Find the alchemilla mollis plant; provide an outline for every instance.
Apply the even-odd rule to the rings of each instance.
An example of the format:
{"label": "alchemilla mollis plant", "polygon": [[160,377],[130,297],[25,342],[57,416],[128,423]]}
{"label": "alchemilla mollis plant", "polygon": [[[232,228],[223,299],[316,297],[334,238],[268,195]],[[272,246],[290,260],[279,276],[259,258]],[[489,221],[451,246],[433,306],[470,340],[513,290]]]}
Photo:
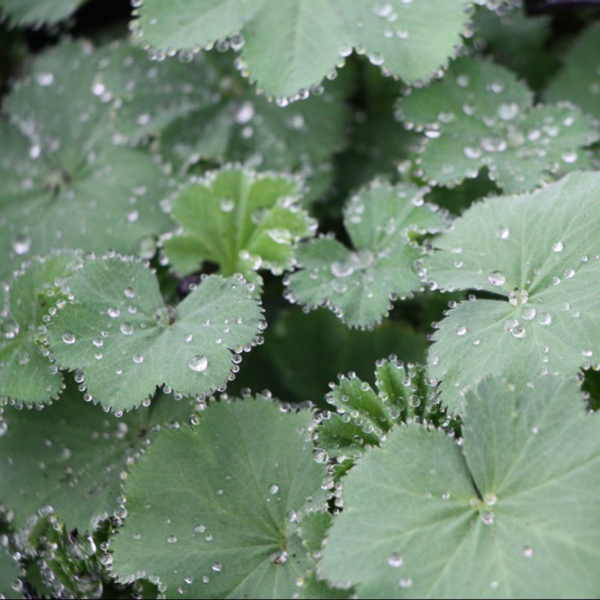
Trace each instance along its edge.
{"label": "alchemilla mollis plant", "polygon": [[600,8],[593,1],[509,0],[130,0],[0,0],[0,598],[255,598],[280,599],[421,598],[597,598],[600,593],[600,374]]}

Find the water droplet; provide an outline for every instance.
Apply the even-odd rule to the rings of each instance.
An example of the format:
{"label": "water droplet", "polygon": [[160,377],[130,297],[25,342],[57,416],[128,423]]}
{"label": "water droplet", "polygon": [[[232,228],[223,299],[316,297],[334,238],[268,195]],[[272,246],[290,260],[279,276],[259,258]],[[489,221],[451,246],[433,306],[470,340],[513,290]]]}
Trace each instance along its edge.
{"label": "water droplet", "polygon": [[14,253],[19,256],[26,254],[30,250],[31,246],[31,240],[23,236],[18,236],[14,240],[12,245]]}
{"label": "water droplet", "polygon": [[144,361],[144,357],[141,355],[134,355],[133,358],[133,362],[137,364],[142,364]]}
{"label": "water droplet", "polygon": [[178,540],[176,536],[172,535],[173,536],[169,536],[168,541],[168,543],[172,544],[176,544]]}
{"label": "water droplet", "polygon": [[466,335],[467,331],[467,328],[464,326],[459,326],[456,331],[456,333],[458,336],[462,336]]}
{"label": "water droplet", "polygon": [[542,325],[547,326],[551,324],[552,322],[552,318],[550,314],[546,313],[540,313],[538,317],[538,322]]}
{"label": "water droplet", "polygon": [[115,308],[109,308],[108,311],[108,316],[109,314],[110,318],[115,319],[119,317],[120,315],[120,310]]}
{"label": "water droplet", "polygon": [[63,342],[68,345],[73,345],[76,341],[76,337],[71,333],[64,333],[62,337]]}
{"label": "water droplet", "polygon": [[562,252],[564,248],[564,246],[562,242],[558,242],[554,244],[553,245],[553,251],[559,253],[557,252]]}
{"label": "water droplet", "polygon": [[200,373],[205,371],[208,367],[208,359],[204,356],[195,356],[190,360],[189,366],[192,371]]}
{"label": "water droplet", "polygon": [[219,573],[222,571],[222,567],[221,563],[217,562],[212,565],[212,570],[215,572]]}
{"label": "water droplet", "polygon": [[506,280],[505,276],[500,272],[498,271],[494,271],[488,276],[488,280],[492,286],[500,287],[505,284]]}
{"label": "water droplet", "polygon": [[528,546],[524,548],[523,552],[523,556],[527,558],[531,558],[533,555],[533,549],[530,547]]}
{"label": "water droplet", "polygon": [[273,484],[269,489],[270,494],[273,495],[277,494],[279,491],[279,486],[275,484]]}
{"label": "water droplet", "polygon": [[401,554],[397,553],[393,553],[388,559],[388,565],[394,568],[399,568],[403,565],[404,561],[404,560]]}
{"label": "water droplet", "polygon": [[120,330],[123,335],[127,335],[128,336],[133,334],[134,329],[132,325],[128,323],[125,323],[120,326]]}
{"label": "water droplet", "polygon": [[401,588],[406,589],[410,588],[413,584],[413,583],[412,579],[408,578],[404,578],[400,579],[399,584]]}
{"label": "water droplet", "polygon": [[496,234],[498,238],[504,240],[509,239],[510,235],[510,229],[506,227],[502,227],[498,229]]}

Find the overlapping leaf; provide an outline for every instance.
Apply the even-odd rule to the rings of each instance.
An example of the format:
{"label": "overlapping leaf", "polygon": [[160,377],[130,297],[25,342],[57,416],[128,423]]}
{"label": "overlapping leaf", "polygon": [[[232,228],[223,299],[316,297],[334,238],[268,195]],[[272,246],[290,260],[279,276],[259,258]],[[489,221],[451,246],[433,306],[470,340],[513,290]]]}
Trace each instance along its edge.
{"label": "overlapping leaf", "polygon": [[296,253],[301,270],[289,277],[289,299],[313,309],[321,305],[328,306],[352,327],[368,327],[376,324],[389,312],[391,298],[408,296],[421,287],[413,265],[422,252],[415,239],[418,235],[439,231],[444,222],[437,208],[422,201],[423,191],[408,185],[391,186],[386,183],[376,182],[369,188],[365,189],[350,200],[345,210],[344,223],[354,247],[350,249],[331,237],[322,237],[301,246]]}
{"label": "overlapping leaf", "polygon": [[198,428],[162,433],[132,470],[126,485],[128,517],[123,530],[111,545],[114,556],[114,572],[123,582],[138,578],[140,573],[159,578],[168,595],[177,594],[187,598],[290,598],[295,591],[297,579],[305,574],[312,563],[297,534],[297,513],[321,506],[324,495],[320,488],[326,469],[313,461],[312,448],[304,433],[312,417],[309,411],[283,414],[276,404],[261,398],[241,401],[215,403],[207,409]]}
{"label": "overlapping leaf", "polygon": [[165,231],[170,223],[159,203],[170,194],[170,182],[151,156],[142,150],[128,148],[116,143],[108,126],[110,108],[92,93],[98,57],[90,45],[72,42],[60,45],[35,60],[30,74],[19,83],[8,97],[7,106],[13,125],[0,121],[0,174],[3,184],[0,194],[0,279],[5,279],[13,268],[32,255],[44,255],[56,248],[77,248],[101,252],[111,249],[137,254],[151,242],[152,237]]}
{"label": "overlapping leaf", "polygon": [[77,529],[82,534],[96,525],[99,519],[114,515],[118,508],[117,499],[121,491],[121,475],[126,469],[127,461],[143,448],[158,426],[179,421],[188,422],[193,410],[187,401],[175,402],[170,397],[159,397],[151,407],[132,412],[119,419],[86,402],[74,383],[70,383],[60,400],[42,411],[5,408],[3,434],[0,438],[0,502],[14,514],[14,524],[20,528],[43,507],[52,507],[54,513],[65,523],[70,531]]}
{"label": "overlapping leaf", "polygon": [[590,168],[591,162],[584,148],[599,139],[599,132],[594,122],[572,105],[566,104],[533,106],[531,92],[507,70],[493,63],[469,58],[463,58],[454,62],[445,77],[427,88],[416,90],[400,102],[399,109],[402,118],[409,127],[427,128],[428,139],[418,160],[423,175],[427,180],[444,185],[451,185],[461,181],[466,177],[475,177],[481,168],[487,167],[501,189],[511,193],[533,190],[550,174],[560,175],[578,168]]}
{"label": "overlapping leaf", "polygon": [[372,374],[374,363],[382,357],[393,355],[407,362],[425,362],[426,338],[406,323],[388,320],[373,331],[351,330],[329,311],[319,310],[306,315],[298,308],[294,308],[281,315],[265,333],[265,343],[250,354],[234,386],[256,390],[269,389],[276,397],[295,402],[311,401],[321,408],[327,408],[324,399],[329,384],[341,373],[356,372],[358,377],[367,378]]}
{"label": "overlapping leaf", "polygon": [[71,278],[69,286],[75,300],[69,303],[53,317],[48,329],[48,340],[53,357],[61,368],[83,371],[86,388],[93,400],[114,411],[121,412],[137,406],[155,393],[157,387],[165,385],[184,395],[206,395],[225,384],[237,368],[231,361],[239,362],[239,352],[253,344],[261,326],[262,310],[241,277],[226,279],[219,276],[209,276],[177,307],[167,307],[163,302],[155,275],[147,267],[133,260],[116,257],[90,260]]}
{"label": "overlapping leaf", "polygon": [[160,50],[190,50],[222,40],[230,40],[231,46],[237,49],[243,47],[241,58],[250,75],[268,95],[282,98],[302,96],[302,92],[320,83],[355,48],[370,55],[371,61],[398,77],[412,83],[428,78],[453,55],[469,18],[465,9],[470,3],[464,0],[370,0],[366,2],[362,0],[252,0],[240,6],[228,0],[144,0],[136,26],[141,27],[145,41]]}
{"label": "overlapping leaf", "polygon": [[334,412],[320,414],[319,424],[315,431],[314,442],[317,447],[339,463],[343,468],[347,468],[370,447],[380,445],[395,426],[400,423],[420,422],[442,426],[447,428],[453,424],[446,416],[435,388],[429,382],[422,366],[406,365],[396,360],[379,361],[375,374],[377,391],[353,374],[348,377],[342,376],[339,382],[326,397]]}
{"label": "overlapping leaf", "polygon": [[566,100],[571,101],[587,113],[600,120],[600,25],[595,24],[588,28],[575,42],[566,56],[563,68],[553,80],[546,91],[546,98],[555,101]]}
{"label": "overlapping leaf", "polygon": [[316,225],[300,207],[298,183],[290,178],[273,174],[259,174],[243,169],[234,167],[208,175],[205,179],[191,183],[173,203],[172,217],[181,227],[180,231],[163,239],[164,252],[173,268],[179,273],[185,275],[199,271],[203,263],[207,261],[219,265],[219,272],[226,276],[241,272],[248,280],[261,281],[256,271],[267,270],[279,274],[291,268],[295,249],[299,241],[313,235]]}
{"label": "overlapping leaf", "polygon": [[600,535],[600,522],[597,518],[597,497],[600,492],[600,422],[597,414],[587,415],[576,383],[544,376],[531,388],[515,390],[500,380],[488,380],[468,396],[462,448],[440,431],[430,431],[416,424],[396,429],[383,446],[370,452],[346,478],[344,488],[344,511],[335,521],[323,553],[322,572],[330,580],[358,585],[359,598],[476,598],[594,597],[600,583],[596,566]]}
{"label": "overlapping leaf", "polygon": [[595,173],[573,173],[557,183],[530,195],[489,199],[473,207],[454,223],[453,230],[434,241],[438,251],[424,261],[430,281],[444,290],[476,290],[492,293],[493,297],[460,303],[440,324],[429,356],[430,376],[442,381],[443,400],[455,412],[464,408],[460,393],[486,373],[503,375],[514,381],[535,378],[540,372],[558,372],[573,376],[583,365],[598,364],[600,332],[598,316],[600,309],[600,239],[597,234],[600,226],[600,176]]}
{"label": "overlapping leaf", "polygon": [[176,170],[186,169],[200,162],[207,163],[248,162],[263,169],[294,171],[308,179],[314,197],[318,197],[317,182],[334,153],[344,145],[347,111],[341,100],[342,93],[338,84],[329,84],[324,94],[312,97],[306,102],[287,107],[280,107],[256,95],[239,73],[232,67],[232,56],[214,53],[197,55],[191,60],[150,61],[146,52],[134,46],[114,43],[105,53],[95,85],[98,93],[114,102],[116,127],[120,134],[135,142],[148,134],[157,135],[162,156]]}
{"label": "overlapping leaf", "polygon": [[36,26],[42,24],[55,24],[71,16],[71,15],[88,0],[0,0],[0,16],[7,16],[13,23],[23,26]]}
{"label": "overlapping leaf", "polygon": [[40,331],[49,313],[56,310],[56,305],[66,301],[68,294],[63,287],[65,279],[70,275],[78,259],[74,253],[52,254],[46,258],[32,261],[24,270],[17,273],[10,282],[0,316],[2,335],[0,339],[0,398],[28,405],[41,404],[58,396],[63,386],[63,379],[57,368],[52,366],[40,341]]}
{"label": "overlapping leaf", "polygon": [[17,563],[5,548],[0,545],[0,598],[8,598],[16,600],[22,598],[21,587],[17,580],[21,574]]}

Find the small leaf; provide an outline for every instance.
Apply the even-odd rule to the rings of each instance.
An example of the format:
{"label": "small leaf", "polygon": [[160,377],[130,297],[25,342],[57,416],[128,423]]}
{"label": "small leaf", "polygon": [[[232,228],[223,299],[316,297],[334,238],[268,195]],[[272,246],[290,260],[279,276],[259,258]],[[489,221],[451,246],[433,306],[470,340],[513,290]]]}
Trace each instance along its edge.
{"label": "small leaf", "polygon": [[158,426],[177,421],[188,421],[193,410],[187,402],[174,403],[172,398],[158,398],[152,407],[130,413],[119,419],[86,402],[74,383],[70,383],[59,401],[41,411],[4,408],[4,422],[0,424],[0,454],[1,458],[0,479],[0,502],[14,513],[14,523],[17,528],[25,527],[28,518],[36,515],[42,507],[52,507],[54,514],[67,524],[69,531],[76,529],[82,534],[95,528],[99,520],[117,513],[122,481],[120,476],[126,469],[127,460],[135,456],[155,434]]}
{"label": "small leaf", "polygon": [[9,553],[9,550],[0,545],[0,598],[8,598],[16,600],[23,598],[21,585],[19,581],[21,574],[18,564]]}
{"label": "small leaf", "polygon": [[39,405],[57,397],[63,389],[63,379],[57,368],[52,366],[40,341],[40,330],[43,326],[49,312],[55,311],[58,303],[65,302],[68,296],[62,288],[65,280],[72,272],[75,265],[79,260],[74,253],[56,253],[44,259],[37,259],[15,274],[7,287],[6,298],[2,308],[0,323],[2,330],[0,341],[0,398],[25,405]]}
{"label": "small leaf", "polygon": [[596,502],[600,489],[600,415],[586,415],[579,388],[574,382],[552,377],[541,377],[532,388],[513,389],[501,380],[488,380],[468,395],[462,447],[439,431],[431,431],[418,424],[397,428],[382,447],[371,451],[344,480],[344,512],[336,518],[323,553],[322,572],[329,580],[357,585],[360,598],[495,598],[594,597],[600,583],[596,567],[600,536]]}
{"label": "small leaf", "polygon": [[400,102],[399,109],[402,118],[409,127],[427,128],[428,140],[418,161],[424,177],[430,182],[445,185],[453,185],[468,177],[475,177],[481,168],[487,167],[499,186],[507,192],[523,192],[536,188],[548,172],[558,175],[580,168],[591,168],[590,160],[583,148],[600,139],[599,132],[593,121],[571,105],[564,104],[532,107],[532,94],[511,72],[490,62],[468,58],[462,58],[454,62],[444,78],[423,89],[416,89]]}
{"label": "small leaf", "polygon": [[0,121],[0,173],[3,183],[0,195],[0,279],[5,279],[27,257],[47,254],[56,247],[102,252],[109,249],[136,254],[154,250],[153,237],[167,230],[170,222],[159,204],[169,195],[172,183],[147,152],[116,144],[108,124],[111,109],[92,93],[99,57],[88,43],[64,43],[43,54],[33,62],[30,74],[17,84],[7,99],[7,106],[13,125]]}
{"label": "small leaf", "polygon": [[173,2],[166,0],[144,0],[136,27],[141,27],[146,42],[164,53],[170,49],[190,50],[224,40],[235,49],[243,48],[241,57],[251,76],[268,95],[280,98],[297,98],[317,84],[356,48],[369,53],[372,62],[394,75],[412,83],[428,78],[455,53],[455,48],[461,44],[461,34],[469,20],[466,9],[469,3],[464,0],[434,0],[409,2],[402,0],[364,2],[360,0],[252,0],[241,7],[228,0],[193,0]]}
{"label": "small leaf", "polygon": [[600,25],[596,24],[591,26],[578,37],[566,56],[563,67],[550,84],[546,92],[546,97],[553,101],[569,101],[576,105],[588,114],[600,120],[600,63],[598,59],[600,52]]}
{"label": "small leaf", "polygon": [[595,173],[576,173],[531,195],[488,199],[474,206],[455,222],[452,231],[435,239],[436,252],[424,261],[429,280],[444,290],[474,290],[494,294],[489,297],[459,304],[440,324],[429,357],[430,376],[441,381],[442,398],[452,411],[459,412],[465,407],[460,394],[485,374],[501,375],[516,383],[550,371],[573,376],[584,365],[596,365],[600,356],[598,313],[600,309],[600,239],[597,234],[600,227],[600,176]]}
{"label": "small leaf", "polygon": [[114,571],[121,581],[135,580],[140,572],[159,578],[169,596],[176,594],[186,598],[292,598],[297,578],[304,575],[311,563],[297,535],[294,515],[310,508],[320,509],[324,495],[320,488],[326,469],[312,459],[312,446],[300,434],[313,418],[309,411],[283,414],[278,405],[263,399],[247,398],[243,401],[213,403],[206,411],[197,429],[162,432],[133,469],[126,486],[127,504],[130,514],[121,533],[113,540]]}
{"label": "small leaf", "polygon": [[0,0],[0,16],[8,16],[11,22],[19,26],[37,26],[41,24],[53,25],[71,16],[78,8],[84,4],[88,0],[48,0],[44,1],[36,0]]}
{"label": "small leaf", "polygon": [[389,320],[373,331],[353,330],[344,325],[335,315],[326,310],[318,310],[308,315],[298,308],[292,308],[281,315],[265,333],[265,343],[252,352],[234,385],[236,389],[270,390],[275,396],[291,402],[310,401],[322,408],[326,408],[324,397],[330,383],[341,373],[356,372],[359,378],[368,378],[372,373],[374,364],[379,358],[394,355],[407,362],[425,362],[426,341],[424,336],[406,323]]}
{"label": "small leaf", "polygon": [[424,367],[407,365],[395,360],[379,361],[375,374],[377,391],[353,374],[341,377],[339,382],[327,396],[327,401],[335,412],[326,412],[319,416],[314,441],[318,448],[326,451],[329,457],[336,460],[345,471],[370,447],[380,445],[396,424],[418,422],[452,429],[455,423],[447,417],[435,389],[428,381]]}
{"label": "small leaf", "polygon": [[407,296],[420,288],[420,281],[413,267],[422,250],[414,240],[415,236],[438,231],[444,223],[436,207],[423,203],[423,192],[413,186],[401,185],[393,187],[377,180],[370,188],[365,189],[350,200],[345,210],[344,223],[354,247],[350,249],[331,237],[322,237],[300,247],[297,252],[297,261],[302,269],[289,278],[289,299],[313,309],[323,305],[331,308],[351,327],[368,327],[379,323],[389,311],[391,298]]}
{"label": "small leaf", "polygon": [[263,312],[241,278],[206,277],[198,288],[176,308],[164,305],[155,275],[148,268],[133,260],[118,257],[90,260],[70,280],[69,287],[75,299],[56,314],[48,329],[48,339],[52,355],[61,368],[83,371],[86,388],[95,401],[118,413],[135,407],[154,394],[157,386],[165,385],[184,395],[208,395],[225,384],[234,371],[232,350],[237,354],[255,342]]}
{"label": "small leaf", "polygon": [[202,265],[206,260],[219,265],[221,274],[228,276],[241,272],[247,280],[260,281],[257,270],[269,270],[277,275],[291,268],[295,248],[301,239],[312,236],[317,226],[300,207],[298,184],[288,177],[272,174],[259,174],[235,167],[208,175],[190,184],[173,203],[172,217],[181,227],[180,231],[163,239],[163,247],[171,265],[180,274],[187,275],[201,270]]}

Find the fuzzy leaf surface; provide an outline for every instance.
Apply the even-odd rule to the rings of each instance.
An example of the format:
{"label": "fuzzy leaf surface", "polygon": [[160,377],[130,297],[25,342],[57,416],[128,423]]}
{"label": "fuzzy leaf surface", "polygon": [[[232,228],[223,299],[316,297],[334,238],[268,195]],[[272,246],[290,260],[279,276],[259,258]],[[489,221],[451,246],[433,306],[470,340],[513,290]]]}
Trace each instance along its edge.
{"label": "fuzzy leaf surface", "polygon": [[255,94],[232,64],[232,57],[226,53],[204,53],[197,55],[189,62],[170,60],[149,62],[147,52],[130,44],[113,44],[106,53],[96,80],[99,91],[109,95],[115,108],[115,125],[118,132],[131,141],[138,142],[148,135],[157,136],[160,153],[165,161],[177,171],[184,171],[200,163],[212,165],[240,161],[265,169],[294,172],[304,177],[312,189],[335,152],[344,146],[345,142],[348,111],[341,100],[346,95],[339,81],[327,85],[324,93],[286,107],[281,107]]}
{"label": "fuzzy leaf surface", "polygon": [[73,266],[78,260],[74,254],[67,253],[51,255],[47,258],[34,260],[23,270],[16,273],[10,281],[3,305],[0,321],[2,328],[2,337],[0,337],[0,398],[6,399],[27,405],[39,405],[58,396],[63,386],[63,377],[57,370],[51,369],[51,363],[42,353],[43,347],[40,341],[40,328],[44,326],[43,319],[58,302],[66,300],[66,295],[61,292],[61,285],[72,272]]}
{"label": "fuzzy leaf surface", "polygon": [[219,265],[221,274],[228,276],[241,272],[248,280],[261,280],[256,271],[267,270],[279,274],[291,267],[295,249],[300,240],[311,236],[315,227],[305,211],[300,208],[298,184],[290,178],[273,174],[260,175],[243,169],[232,168],[208,175],[205,179],[189,185],[173,203],[172,216],[180,227],[179,231],[163,239],[163,249],[173,268],[179,273],[185,275],[199,271],[206,260]]}
{"label": "fuzzy leaf surface", "polygon": [[11,22],[20,26],[29,26],[41,24],[53,25],[71,16],[78,8],[84,4],[88,0],[0,0],[0,15],[8,16]]}
{"label": "fuzzy leaf surface", "polygon": [[9,273],[24,260],[35,255],[46,255],[56,247],[101,252],[111,249],[121,252],[137,254],[152,243],[153,237],[167,230],[170,221],[159,204],[170,194],[172,183],[146,151],[116,144],[109,126],[110,106],[103,103],[92,92],[99,56],[88,43],[63,43],[33,61],[30,74],[19,82],[8,97],[6,105],[12,124],[0,121],[0,174],[3,184],[0,195],[0,279],[6,279]]}
{"label": "fuzzy leaf surface", "polygon": [[17,563],[5,548],[0,545],[0,597],[13,599],[16,600],[23,598],[22,593],[15,590],[13,586],[17,581],[21,574]]}
{"label": "fuzzy leaf surface", "polygon": [[118,507],[117,499],[121,492],[121,473],[126,470],[127,459],[136,455],[154,435],[157,427],[177,421],[188,422],[193,408],[186,402],[175,402],[170,397],[159,397],[151,407],[131,412],[120,419],[85,401],[76,384],[71,382],[59,401],[41,411],[4,408],[4,435],[0,436],[0,502],[15,514],[14,524],[20,528],[43,507],[51,506],[55,513],[70,530],[77,529],[82,534],[93,529],[99,519],[113,515]]}
{"label": "fuzzy leaf surface", "polygon": [[98,402],[118,413],[136,407],[155,393],[157,387],[165,385],[184,395],[206,395],[225,384],[232,372],[232,353],[252,344],[258,333],[262,310],[247,288],[244,279],[209,276],[176,308],[166,306],[160,294],[157,278],[150,269],[135,261],[117,258],[91,260],[70,279],[70,288],[75,300],[69,303],[53,317],[48,330],[48,339],[52,354],[61,368],[83,371],[89,394]]}
{"label": "fuzzy leaf surface", "polygon": [[[192,49],[226,39],[239,32],[245,37],[242,58],[251,76],[268,95],[283,98],[296,96],[300,91],[318,85],[354,47],[366,49],[373,61],[396,76],[413,83],[426,79],[455,53],[455,48],[461,44],[461,35],[469,19],[464,9],[469,3],[464,0],[393,0],[389,2],[354,0],[251,0],[241,5],[230,0],[145,0],[140,12],[139,23],[146,41],[159,50],[178,49]],[[431,37],[432,27],[437,33]]]}
{"label": "fuzzy leaf surface", "polygon": [[587,415],[577,383],[553,377],[541,377],[532,388],[513,389],[500,379],[484,381],[476,391],[468,393],[463,448],[438,430],[432,431],[416,424],[397,428],[382,447],[372,450],[344,480],[344,512],[336,518],[324,552],[321,566],[324,576],[333,581],[357,584],[360,598],[471,598],[592,597],[600,584],[596,565],[600,536],[596,499],[600,489],[600,415]]}
{"label": "fuzzy leaf surface", "polygon": [[411,126],[428,129],[429,137],[419,158],[419,164],[426,180],[443,185],[452,185],[468,177],[475,177],[481,168],[487,167],[500,188],[509,193],[517,193],[532,190],[551,174],[559,176],[572,170],[591,167],[590,158],[583,149],[599,139],[599,132],[594,122],[574,106],[565,104],[533,106],[532,94],[509,70],[489,62],[470,58],[461,58],[453,63],[445,77],[426,88],[415,90],[399,103],[399,112],[402,119]]}
{"label": "fuzzy leaf surface", "polygon": [[287,598],[295,592],[297,578],[303,576],[312,562],[302,546],[294,524],[290,519],[290,511],[299,512],[311,507],[319,508],[324,495],[320,487],[326,468],[313,460],[311,444],[297,431],[306,429],[312,417],[309,411],[283,414],[278,405],[260,398],[241,401],[215,403],[209,406],[197,428],[162,433],[131,471],[126,488],[130,515],[122,532],[113,542],[114,570],[121,580],[134,579],[139,572],[159,577],[169,595],[179,591],[186,598]]}
{"label": "fuzzy leaf surface", "polygon": [[546,97],[553,101],[568,100],[596,119],[600,119],[600,24],[591,26],[578,37],[566,56],[563,67],[552,81],[546,91]]}
{"label": "fuzzy leaf surface", "polygon": [[302,245],[295,254],[301,269],[289,278],[289,298],[311,309],[325,305],[341,316],[345,323],[353,327],[367,327],[379,323],[390,310],[390,297],[405,297],[420,289],[421,283],[413,267],[422,250],[413,238],[419,235],[439,231],[444,223],[436,207],[423,203],[421,190],[404,184],[395,186],[376,181],[372,186],[363,190],[349,201],[344,214],[344,224],[353,245],[352,250],[331,237],[322,237]]}
{"label": "fuzzy leaf surface", "polygon": [[582,366],[598,364],[600,332],[598,316],[600,312],[600,239],[597,234],[600,227],[600,176],[596,173],[574,173],[556,183],[529,195],[488,199],[474,206],[455,222],[451,231],[435,239],[436,252],[425,260],[429,280],[444,290],[474,290],[494,294],[490,297],[461,303],[439,324],[429,356],[430,375],[442,383],[443,400],[453,411],[460,412],[464,406],[460,394],[485,374],[501,375],[516,383],[532,379],[545,372],[575,375]]}

